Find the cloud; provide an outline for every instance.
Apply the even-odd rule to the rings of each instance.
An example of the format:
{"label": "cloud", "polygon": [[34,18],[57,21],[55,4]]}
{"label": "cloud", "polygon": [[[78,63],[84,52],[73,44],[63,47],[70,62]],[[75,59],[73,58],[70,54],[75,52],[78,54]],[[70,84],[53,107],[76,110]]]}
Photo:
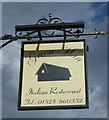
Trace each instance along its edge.
{"label": "cloud", "polygon": [[[2,63],[3,81],[2,85],[3,89],[3,117],[15,117],[42,118],[48,117],[48,118],[52,117],[53,118],[57,117],[58,118],[79,118],[86,117],[95,118],[99,117],[102,118],[106,117],[106,88],[107,78],[106,80],[107,74],[107,60],[106,62],[107,52],[106,46],[107,44],[107,40],[105,36],[99,36],[96,40],[91,36],[92,37],[87,37],[88,39],[87,43],[88,43],[90,50],[88,54],[88,78],[90,94],[90,100],[89,98],[90,104],[90,109],[82,110],[75,109],[71,110],[52,110],[44,111],[46,110],[40,111],[41,110],[33,111],[23,111],[18,112],[17,109],[17,100],[18,88],[19,78],[20,56],[20,43],[18,42],[14,42],[3,48],[2,55]],[[82,3],[81,4],[77,3],[3,3],[3,34],[7,33],[12,34],[14,34],[14,26],[17,24],[29,24],[34,23],[40,18],[48,15],[48,13],[52,12],[53,17],[55,15],[61,18],[66,22],[71,22],[75,21],[75,22],[79,21],[84,20],[86,24],[85,32],[90,32],[94,30],[94,28],[98,28],[98,30],[105,30],[106,32],[106,17],[103,19],[101,23],[98,23],[98,19],[93,20],[97,14],[97,13],[101,14],[101,11],[104,6],[102,5],[95,8],[92,8],[92,3]]]}

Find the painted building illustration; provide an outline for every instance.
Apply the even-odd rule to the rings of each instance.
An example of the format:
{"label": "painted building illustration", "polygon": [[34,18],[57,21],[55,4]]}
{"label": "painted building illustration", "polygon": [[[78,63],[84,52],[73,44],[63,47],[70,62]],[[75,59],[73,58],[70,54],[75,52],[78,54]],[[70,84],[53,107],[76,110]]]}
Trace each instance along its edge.
{"label": "painted building illustration", "polygon": [[57,81],[70,80],[71,75],[69,69],[67,68],[54,65],[45,63],[44,62],[36,73],[37,76],[38,74],[38,81]]}

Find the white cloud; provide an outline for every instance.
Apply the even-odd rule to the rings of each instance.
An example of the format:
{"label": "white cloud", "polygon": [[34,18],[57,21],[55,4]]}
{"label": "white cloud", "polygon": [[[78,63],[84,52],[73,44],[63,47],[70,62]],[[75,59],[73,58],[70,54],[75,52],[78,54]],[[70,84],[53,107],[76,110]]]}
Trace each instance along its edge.
{"label": "white cloud", "polygon": [[80,112],[80,115],[83,119],[84,115],[84,112],[85,112],[86,115],[84,116],[87,118],[92,118],[92,115],[95,116],[93,118],[106,118],[107,116],[107,107],[105,106],[107,106],[105,98],[105,96],[102,97],[104,97],[104,101],[102,100],[101,100],[100,96],[101,98],[101,94],[99,94],[103,91],[102,90],[101,86],[97,86],[97,84],[94,88],[93,92],[90,91],[90,95],[89,93],[90,97],[89,95],[90,103],[90,109],[88,110],[86,110],[83,112]]}
{"label": "white cloud", "polygon": [[3,63],[2,61],[2,66],[6,66],[10,68],[6,68],[12,70],[10,71],[13,76],[13,78],[9,81],[9,85],[10,83],[13,87],[17,88],[16,87],[18,83],[17,81],[18,81],[20,70],[20,44],[15,42],[12,43],[4,48],[3,47],[2,56]]}

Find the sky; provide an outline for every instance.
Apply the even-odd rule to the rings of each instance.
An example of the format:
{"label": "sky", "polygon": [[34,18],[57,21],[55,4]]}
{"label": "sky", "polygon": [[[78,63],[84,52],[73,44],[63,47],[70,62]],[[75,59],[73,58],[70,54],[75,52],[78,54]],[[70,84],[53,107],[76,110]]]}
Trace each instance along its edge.
{"label": "sky", "polygon": [[[107,118],[107,63],[107,35],[103,36],[99,36],[96,40],[95,36],[91,36],[83,37],[87,39],[87,44],[89,47],[89,52],[87,53],[88,75],[88,80],[89,102],[89,109],[85,109],[57,110],[46,110],[40,111],[42,110],[30,111],[17,111],[18,93],[19,80],[20,62],[20,53],[21,43],[20,41],[11,43],[0,51],[0,55],[2,56],[2,59],[0,59],[2,66],[1,64],[0,68],[2,72],[2,117],[5,118]],[[85,23],[85,32],[93,32],[95,28],[99,31],[107,31],[107,3],[105,2],[71,2],[16,2],[3,2],[2,5],[2,34],[10,34],[14,35],[15,33],[15,25],[22,24],[35,24],[39,19],[44,17],[47,18],[49,13],[52,13],[52,16],[61,18],[63,22],[77,22],[84,21]]]}

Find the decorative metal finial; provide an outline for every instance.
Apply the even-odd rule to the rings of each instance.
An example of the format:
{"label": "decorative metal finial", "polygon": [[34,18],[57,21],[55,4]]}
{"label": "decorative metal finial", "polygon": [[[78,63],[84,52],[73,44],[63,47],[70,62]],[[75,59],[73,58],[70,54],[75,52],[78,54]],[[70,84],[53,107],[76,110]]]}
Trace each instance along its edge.
{"label": "decorative metal finial", "polygon": [[49,13],[48,17],[49,15],[49,20],[51,21],[52,20],[51,13]]}

